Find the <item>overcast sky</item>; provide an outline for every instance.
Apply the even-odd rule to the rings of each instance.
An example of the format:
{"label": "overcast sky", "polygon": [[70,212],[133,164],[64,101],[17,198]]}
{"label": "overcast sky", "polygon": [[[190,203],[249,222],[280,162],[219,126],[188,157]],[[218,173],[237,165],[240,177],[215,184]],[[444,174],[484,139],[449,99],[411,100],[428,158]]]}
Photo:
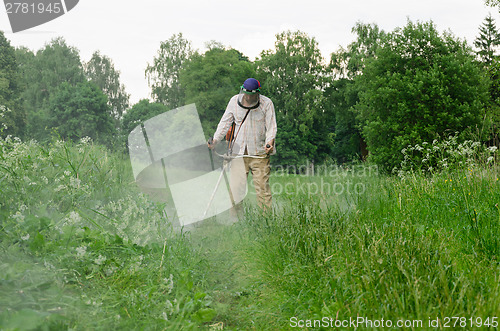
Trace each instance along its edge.
{"label": "overcast sky", "polygon": [[273,48],[276,34],[285,30],[300,30],[317,39],[324,58],[341,46],[347,46],[355,37],[350,31],[356,22],[375,23],[387,32],[405,25],[408,18],[413,21],[433,21],[440,31],[450,30],[458,37],[467,40],[470,45],[478,34],[478,29],[489,12],[498,21],[500,16],[497,10],[484,5],[484,0],[342,0],[321,0],[293,1],[271,0],[235,1],[223,0],[205,1],[117,0],[80,0],[77,6],[65,15],[47,23],[23,32],[12,33],[5,10],[0,10],[0,30],[4,31],[13,46],[25,46],[35,51],[41,48],[52,39],[61,36],[72,46],[79,48],[82,61],[88,61],[94,51],[98,50],[114,60],[116,70],[121,71],[121,80],[131,97],[131,104],[150,96],[144,73],[147,64],[152,62],[161,42],[180,32],[193,44],[194,48],[203,51],[205,42],[214,40],[241,51],[253,60],[264,50]]}

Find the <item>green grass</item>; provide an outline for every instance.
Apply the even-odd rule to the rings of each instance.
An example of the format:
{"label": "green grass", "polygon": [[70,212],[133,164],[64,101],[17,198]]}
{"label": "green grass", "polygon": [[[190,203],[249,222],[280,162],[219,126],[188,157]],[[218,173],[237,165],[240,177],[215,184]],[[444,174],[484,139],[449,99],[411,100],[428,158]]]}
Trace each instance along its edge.
{"label": "green grass", "polygon": [[[426,320],[438,317],[492,317],[500,315],[500,276],[499,251],[500,216],[498,205],[500,198],[500,188],[497,169],[470,169],[437,174],[431,177],[416,176],[404,179],[380,176],[364,178],[366,192],[356,196],[293,195],[286,206],[264,222],[257,217],[249,218],[250,225],[256,233],[257,246],[247,255],[257,256],[264,271],[262,277],[280,294],[272,296],[280,313],[281,326],[287,327],[292,316],[301,319],[320,319],[325,316],[342,319],[359,316],[375,319],[403,319]],[[318,180],[303,177],[303,181]]]}
{"label": "green grass", "polygon": [[232,226],[222,225],[215,218],[184,232],[175,232],[164,212],[164,205],[153,202],[135,187],[127,159],[89,143],[54,143],[49,146],[2,140],[0,144],[0,324],[1,330],[110,330],[114,329],[167,330],[292,330],[290,319],[311,320],[329,317],[343,320],[360,316],[372,319],[423,321],[423,329],[429,329],[428,320],[447,317],[486,318],[500,317],[500,210],[499,168],[474,167],[425,175],[411,173],[402,178],[378,174],[375,167],[325,168],[314,176],[274,173],[271,179],[275,209],[273,213],[264,215],[254,207],[255,198],[251,193],[246,202],[245,218]]}

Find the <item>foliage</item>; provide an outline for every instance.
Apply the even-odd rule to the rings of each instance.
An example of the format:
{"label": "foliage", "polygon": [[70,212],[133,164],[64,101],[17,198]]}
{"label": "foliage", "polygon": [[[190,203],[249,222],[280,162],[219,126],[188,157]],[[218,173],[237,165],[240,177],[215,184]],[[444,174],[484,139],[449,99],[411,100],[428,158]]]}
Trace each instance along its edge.
{"label": "foliage", "polygon": [[[247,219],[248,224],[255,233],[256,244],[248,248],[247,258],[259,260],[260,280],[267,287],[260,300],[274,302],[269,311],[279,309],[280,313],[273,317],[275,325],[290,325],[290,318],[295,317],[300,320],[316,320],[326,316],[340,321],[361,316],[373,320],[400,320],[422,320],[424,329],[428,320],[452,314],[462,317],[480,316],[482,324],[488,316],[498,316],[499,308],[497,274],[500,266],[498,260],[500,242],[496,233],[500,230],[498,220],[500,213],[495,201],[499,198],[498,167],[488,170],[479,167],[436,174],[429,178],[415,173],[403,179],[370,175],[355,179],[346,169],[337,176],[303,176],[275,178],[275,183],[292,186],[296,189],[280,196],[282,204],[275,214],[264,219],[257,214],[251,214]],[[346,188],[349,182],[364,186],[364,190],[332,196],[326,192],[314,193],[302,191],[301,186],[312,188],[315,183],[320,187],[340,185]]]}
{"label": "foliage", "polygon": [[416,172],[426,173],[429,172],[440,172],[466,168],[481,167],[485,167],[489,165],[494,165],[497,158],[497,152],[498,148],[495,146],[487,147],[480,142],[470,140],[460,141],[458,135],[450,135],[445,139],[439,140],[435,139],[432,143],[424,142],[420,145],[408,146],[401,151],[404,157],[399,168],[395,168],[399,176],[402,176]]}
{"label": "foliage", "polygon": [[341,47],[338,51],[331,54],[330,67],[336,72],[338,76],[352,79],[362,73],[366,64],[367,59],[374,57],[379,46],[383,43],[386,33],[375,24],[365,24],[357,21],[351,32],[356,34],[356,40],[349,44],[346,49]]}
{"label": "foliage", "polygon": [[497,7],[499,10],[500,12],[500,0],[484,0],[485,4],[491,7]]}
{"label": "foliage", "polygon": [[49,128],[53,126],[51,122],[49,106],[49,99],[57,90],[60,84],[64,83],[74,86],[85,81],[84,73],[80,59],[79,52],[76,48],[67,45],[63,38],[56,38],[39,50],[34,55],[31,51],[24,48],[18,49],[16,55],[22,74],[23,79],[22,84],[23,88],[22,97],[27,116],[27,137],[43,141],[50,140],[50,133]]}
{"label": "foliage", "polygon": [[356,125],[355,113],[351,110],[358,100],[357,92],[353,81],[345,78],[341,78],[331,82],[331,84],[325,89],[326,103],[326,108],[330,110],[327,114],[332,118],[329,118],[332,122],[330,129],[334,133],[333,146],[330,155],[335,161],[342,163],[361,159],[361,148],[362,141],[359,129]]}
{"label": "foliage", "polygon": [[262,81],[263,93],[273,100],[276,110],[278,129],[276,141],[277,145],[277,152],[274,162],[283,165],[296,165],[303,164],[308,160],[322,161],[331,150],[333,141],[333,135],[330,129],[333,123],[325,107],[325,99],[322,91],[325,86],[325,68],[317,41],[301,31],[292,32],[286,31],[276,35],[275,49],[261,52],[261,58],[257,63],[258,68],[257,72]]}
{"label": "foliage", "polygon": [[273,174],[271,181],[277,208],[270,215],[249,207],[244,218],[232,226],[215,226],[211,220],[191,229],[190,233],[172,233],[161,204],[153,203],[134,186],[129,161],[86,138],[76,143],[56,141],[46,146],[9,137],[0,141],[0,178],[5,185],[0,186],[0,263],[3,272],[0,281],[0,329],[88,329],[99,330],[122,329],[253,329],[266,330],[291,329],[291,317],[310,321],[325,317],[341,320],[362,316],[374,320],[423,320],[452,316],[481,318],[482,327],[488,317],[499,315],[500,286],[498,282],[500,243],[498,236],[500,211],[496,203],[500,197],[499,170],[496,166],[451,169],[425,176],[415,172],[402,178],[380,176],[376,167],[347,167],[326,168],[315,176]]}
{"label": "foliage", "polygon": [[151,95],[155,101],[165,104],[169,109],[173,109],[183,105],[184,101],[184,91],[179,81],[179,74],[184,64],[193,54],[190,42],[183,38],[182,32],[177,35],[174,35],[168,40],[161,42],[157,55],[154,59],[152,64],[148,64],[145,73],[148,83],[152,90]]}
{"label": "foliage", "polygon": [[99,51],[93,53],[92,57],[88,62],[84,64],[84,68],[86,76],[89,80],[100,88],[107,97],[110,114],[115,121],[115,127],[119,128],[120,121],[124,113],[129,106],[129,101],[130,95],[126,93],[124,85],[120,83],[120,71],[115,70],[113,62],[109,57],[102,55],[101,55]]}
{"label": "foliage", "polygon": [[363,73],[356,80],[360,94],[360,103],[356,106],[363,135],[367,142],[371,160],[383,166],[386,170],[390,170],[402,161],[401,149],[409,145],[414,145],[426,141],[430,141],[449,130],[453,132],[462,131],[477,124],[487,101],[488,81],[482,69],[475,61],[471,50],[465,43],[448,34],[439,35],[433,23],[414,23],[409,21],[406,26],[389,34],[386,41],[376,52],[376,57],[369,60]]}
{"label": "foliage", "polygon": [[134,105],[124,114],[121,125],[124,135],[128,135],[136,126],[151,118],[155,116],[163,113],[169,110],[164,104],[154,102],[152,103],[147,99],[143,99]]}
{"label": "foliage", "polygon": [[212,42],[209,46],[209,49],[203,54],[194,54],[185,64],[179,75],[179,79],[182,87],[185,92],[185,99],[186,104],[195,103],[197,108],[204,131],[207,136],[213,135],[231,97],[239,92],[239,88],[247,78],[255,76],[255,69],[254,64],[248,61],[241,52],[234,49],[226,49],[220,44]]}
{"label": "foliage", "polygon": [[335,124],[333,130],[335,134],[333,150],[331,155],[336,160],[340,162],[345,162],[351,160],[358,160],[366,156],[365,144],[361,136],[360,128],[356,119],[356,113],[352,110],[359,100],[359,90],[353,79],[362,73],[369,58],[373,58],[378,47],[382,44],[386,34],[375,24],[365,24],[358,22],[352,29],[352,33],[356,33],[356,40],[349,44],[346,49],[342,48],[331,54],[329,68],[333,73],[335,79],[325,90],[325,95],[328,101],[328,108],[332,109]]}
{"label": "foliage", "polygon": [[477,53],[485,64],[490,65],[496,55],[496,49],[500,44],[500,33],[497,28],[494,20],[490,13],[485,19],[482,25],[479,29],[480,32],[478,37],[474,40],[474,46],[478,49]]}
{"label": "foliage", "polygon": [[128,161],[85,138],[77,143],[58,141],[44,146],[34,141],[24,142],[17,138],[0,139],[0,177],[3,183],[0,187],[0,240],[2,276],[0,280],[0,329],[91,329],[96,330],[150,328],[193,329],[213,319],[215,312],[211,305],[211,299],[201,287],[207,266],[196,249],[190,246],[185,235],[172,233],[169,224],[163,213],[163,206],[153,203],[130,184],[132,175]]}
{"label": "foliage", "polygon": [[4,33],[0,30],[0,136],[4,137],[9,134],[19,136],[23,136],[26,123],[25,113],[20,100],[21,86],[20,82],[21,78],[17,69],[17,63],[14,49],[5,37]]}
{"label": "foliage", "polygon": [[103,93],[97,86],[89,82],[84,82],[73,86],[67,83],[61,83],[56,91],[51,95],[49,105],[52,126],[61,137],[65,139],[77,140],[86,136],[110,146],[114,143],[111,139],[115,131],[112,119],[109,113],[106,96]]}

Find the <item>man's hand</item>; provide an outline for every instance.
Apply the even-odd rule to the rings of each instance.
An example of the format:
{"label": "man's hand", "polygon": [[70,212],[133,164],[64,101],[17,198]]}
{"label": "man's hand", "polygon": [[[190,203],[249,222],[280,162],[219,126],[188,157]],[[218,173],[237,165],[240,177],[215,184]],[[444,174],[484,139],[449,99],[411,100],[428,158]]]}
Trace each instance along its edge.
{"label": "man's hand", "polygon": [[207,143],[208,148],[210,149],[214,149],[217,142],[215,139],[211,138],[210,138]]}
{"label": "man's hand", "polygon": [[273,152],[274,146],[274,142],[273,142],[266,144],[265,149],[266,154],[269,154]]}

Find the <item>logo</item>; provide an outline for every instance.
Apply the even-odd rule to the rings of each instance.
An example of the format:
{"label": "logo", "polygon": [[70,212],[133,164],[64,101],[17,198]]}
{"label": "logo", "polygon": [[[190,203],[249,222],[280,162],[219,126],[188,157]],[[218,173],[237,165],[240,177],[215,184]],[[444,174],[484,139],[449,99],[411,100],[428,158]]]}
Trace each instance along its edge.
{"label": "logo", "polygon": [[35,27],[48,22],[65,14],[72,9],[78,4],[79,0],[4,0],[6,10],[12,30],[15,33]]}
{"label": "logo", "polygon": [[[181,226],[192,224],[217,215],[232,208],[243,200],[247,193],[246,176],[243,158],[224,155],[215,151],[212,153],[208,148],[203,129],[195,105],[191,104],[171,110],[138,124],[128,137],[128,146],[130,159],[135,180],[140,189],[152,197],[156,201],[165,203],[167,216],[172,219],[177,219]],[[221,142],[220,148],[225,149]]]}

